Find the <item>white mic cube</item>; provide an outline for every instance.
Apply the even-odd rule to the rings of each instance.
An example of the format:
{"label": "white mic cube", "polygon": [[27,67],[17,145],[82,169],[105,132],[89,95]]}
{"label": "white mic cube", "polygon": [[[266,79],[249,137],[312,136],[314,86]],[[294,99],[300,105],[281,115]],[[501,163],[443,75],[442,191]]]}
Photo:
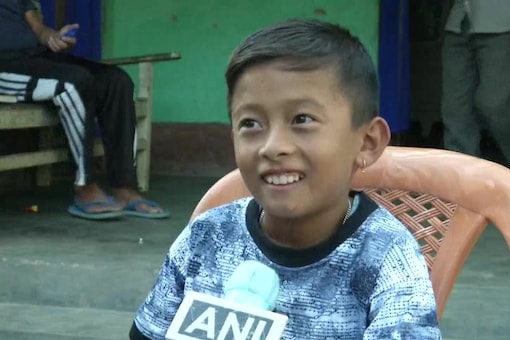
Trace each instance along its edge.
{"label": "white mic cube", "polygon": [[173,340],[276,340],[280,339],[287,323],[288,316],[268,311],[196,292],[189,292],[185,296],[166,334],[166,339]]}

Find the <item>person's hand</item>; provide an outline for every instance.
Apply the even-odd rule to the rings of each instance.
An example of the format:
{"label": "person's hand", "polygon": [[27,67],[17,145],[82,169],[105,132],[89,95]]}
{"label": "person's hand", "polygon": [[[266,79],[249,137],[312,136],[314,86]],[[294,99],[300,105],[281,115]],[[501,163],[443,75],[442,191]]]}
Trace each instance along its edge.
{"label": "person's hand", "polygon": [[65,34],[71,30],[80,28],[78,24],[70,24],[72,25],[67,25],[61,28],[60,31],[55,31],[50,34],[48,40],[48,47],[54,52],[63,52],[67,51],[73,47],[76,43],[76,37],[66,37]]}

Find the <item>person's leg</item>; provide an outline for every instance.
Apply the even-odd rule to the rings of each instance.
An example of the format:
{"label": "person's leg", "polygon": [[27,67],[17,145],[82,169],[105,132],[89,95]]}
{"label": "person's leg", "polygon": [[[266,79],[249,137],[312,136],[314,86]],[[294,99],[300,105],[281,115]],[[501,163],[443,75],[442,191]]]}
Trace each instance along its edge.
{"label": "person's leg", "polygon": [[128,75],[121,69],[115,66],[101,65],[97,65],[91,71],[96,80],[96,90],[98,102],[97,115],[101,130],[106,153],[109,185],[113,188],[128,187],[136,190],[138,186],[136,174],[136,116],[133,97],[134,91],[134,86],[132,81]]}
{"label": "person's leg", "polygon": [[[59,109],[60,118],[77,168],[75,184],[76,200],[85,203],[93,201],[107,201],[107,197],[101,189],[93,182],[91,164],[91,159],[94,136],[94,114],[96,103],[96,96],[94,86],[94,78],[87,70],[81,67],[64,63],[65,55],[58,55],[51,52],[38,55],[0,62],[0,88],[3,93],[16,94],[19,99],[29,102],[46,101],[52,100]],[[90,206],[87,210],[91,212],[97,212],[119,210],[120,208],[111,204]]]}
{"label": "person's leg", "polygon": [[487,122],[489,130],[499,146],[506,160],[508,166],[510,163],[510,54],[510,32],[498,34],[480,34],[474,35],[474,43],[476,47],[476,57],[478,61],[479,69],[479,84],[476,91],[475,100],[476,106]]}
{"label": "person's leg", "polygon": [[101,130],[104,144],[109,183],[116,200],[121,206],[143,212],[154,213],[163,213],[162,209],[152,202],[148,202],[138,193],[137,185],[135,157],[136,153],[136,117],[134,105],[134,86],[128,75],[121,68],[80,59],[73,60],[84,67],[94,76],[96,85],[97,115]]}
{"label": "person's leg", "polygon": [[474,110],[474,94],[478,79],[476,63],[470,43],[469,39],[467,35],[456,34],[447,32],[444,38],[444,43],[442,53],[442,99],[441,104],[442,118],[444,126],[444,147],[449,150],[456,151],[476,156],[480,156],[480,130],[479,123]]}

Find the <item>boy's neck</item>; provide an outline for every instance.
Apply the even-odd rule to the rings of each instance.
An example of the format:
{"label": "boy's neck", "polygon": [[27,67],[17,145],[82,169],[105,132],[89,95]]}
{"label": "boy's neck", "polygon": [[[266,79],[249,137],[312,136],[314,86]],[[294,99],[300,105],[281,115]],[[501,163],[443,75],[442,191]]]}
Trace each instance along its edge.
{"label": "boy's neck", "polygon": [[307,217],[295,219],[290,219],[280,218],[262,213],[260,222],[261,227],[265,234],[275,243],[281,246],[298,249],[306,249],[321,243],[331,238],[338,228],[342,227],[351,212],[352,203],[350,199],[344,203],[339,205],[340,209],[331,209],[329,211]]}

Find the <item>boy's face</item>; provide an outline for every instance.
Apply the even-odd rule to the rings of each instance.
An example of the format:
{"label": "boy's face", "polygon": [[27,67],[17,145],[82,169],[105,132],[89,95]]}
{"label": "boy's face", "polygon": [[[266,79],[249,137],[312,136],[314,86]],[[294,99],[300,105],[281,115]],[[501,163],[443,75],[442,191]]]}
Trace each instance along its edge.
{"label": "boy's face", "polygon": [[321,69],[310,71],[286,71],[277,61],[248,68],[240,77],[232,94],[231,104],[233,137],[236,161],[247,187],[268,214],[287,219],[309,217],[339,209],[339,202],[344,202],[350,188],[351,177],[358,161],[364,138],[364,127],[353,129],[351,122],[351,102],[344,97],[332,70],[328,69]]}

